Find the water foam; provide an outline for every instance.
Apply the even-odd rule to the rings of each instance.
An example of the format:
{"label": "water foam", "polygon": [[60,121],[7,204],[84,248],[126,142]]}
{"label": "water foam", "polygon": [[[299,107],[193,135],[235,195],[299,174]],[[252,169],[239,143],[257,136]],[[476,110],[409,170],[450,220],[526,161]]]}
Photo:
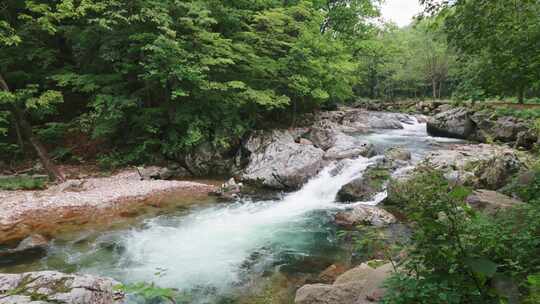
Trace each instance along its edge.
{"label": "water foam", "polygon": [[376,159],[360,158],[329,166],[312,179],[300,190],[285,196],[282,201],[240,202],[195,211],[183,218],[158,218],[149,221],[144,229],[132,231],[123,238],[125,278],[129,281],[148,281],[149,275],[161,269],[166,269],[154,281],[161,286],[174,287],[188,290],[202,286],[210,286],[221,292],[242,281],[241,265],[255,252],[278,242],[287,233],[291,233],[289,225],[296,225],[308,220],[308,214],[313,211],[335,208],[334,201],[337,193],[343,185],[360,176],[368,166],[374,163]]}

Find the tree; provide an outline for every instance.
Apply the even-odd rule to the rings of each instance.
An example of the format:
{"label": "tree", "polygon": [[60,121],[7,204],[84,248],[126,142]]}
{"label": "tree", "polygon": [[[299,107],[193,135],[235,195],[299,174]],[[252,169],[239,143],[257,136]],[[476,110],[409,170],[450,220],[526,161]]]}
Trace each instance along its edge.
{"label": "tree", "polygon": [[[12,91],[9,86],[3,75],[4,71],[0,70],[0,105],[5,105],[9,110],[13,118],[20,144],[22,144],[21,133],[26,137],[31,144],[48,174],[51,180],[62,181],[66,180],[49,156],[47,151],[41,142],[35,135],[30,124],[26,118],[26,112],[29,110],[46,111],[50,109],[51,105],[62,101],[62,97],[60,93],[56,91],[44,91],[38,98],[34,97],[38,92],[38,87],[34,85],[29,85],[25,88]],[[3,48],[17,48],[22,41],[21,36],[18,35],[18,31],[14,28],[6,20],[0,20],[0,46]],[[5,63],[4,67],[9,66]]]}
{"label": "tree", "polygon": [[494,94],[515,94],[521,103],[523,102],[527,91],[535,84],[540,77],[540,55],[537,51],[540,37],[540,2],[533,0],[461,0],[457,1],[424,1],[430,9],[444,19],[444,29],[452,46],[465,56],[473,56],[481,59],[477,61],[485,64],[485,76],[493,80],[483,89]]}

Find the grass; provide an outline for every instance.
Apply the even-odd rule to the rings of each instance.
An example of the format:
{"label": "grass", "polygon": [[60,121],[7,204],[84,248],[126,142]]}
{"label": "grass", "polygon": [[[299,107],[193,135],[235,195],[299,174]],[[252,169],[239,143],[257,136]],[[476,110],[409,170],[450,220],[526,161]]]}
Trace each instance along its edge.
{"label": "grass", "polygon": [[11,191],[16,190],[34,190],[45,189],[47,182],[47,178],[43,177],[37,177],[39,178],[29,176],[25,176],[21,175],[22,176],[12,176],[8,177],[0,178],[0,190],[7,190]]}

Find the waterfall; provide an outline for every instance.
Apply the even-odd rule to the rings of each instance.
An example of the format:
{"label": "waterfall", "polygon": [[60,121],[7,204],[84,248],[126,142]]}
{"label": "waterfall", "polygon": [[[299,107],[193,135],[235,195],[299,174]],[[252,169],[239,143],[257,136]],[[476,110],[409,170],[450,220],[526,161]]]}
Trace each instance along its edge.
{"label": "waterfall", "polygon": [[377,161],[377,158],[361,158],[331,164],[307,183],[297,192],[289,194],[279,201],[247,202],[238,202],[194,211],[185,217],[159,218],[148,221],[145,229],[135,230],[124,236],[123,242],[124,246],[122,276],[129,281],[148,281],[150,276],[157,271],[162,273],[152,280],[161,286],[174,287],[188,290],[202,286],[215,288],[220,293],[243,280],[240,270],[242,265],[255,251],[278,244],[282,246],[292,246],[288,243],[300,242],[304,223],[309,220],[309,215],[312,211],[338,208],[334,201],[337,193],[343,185],[362,175],[367,167]]}

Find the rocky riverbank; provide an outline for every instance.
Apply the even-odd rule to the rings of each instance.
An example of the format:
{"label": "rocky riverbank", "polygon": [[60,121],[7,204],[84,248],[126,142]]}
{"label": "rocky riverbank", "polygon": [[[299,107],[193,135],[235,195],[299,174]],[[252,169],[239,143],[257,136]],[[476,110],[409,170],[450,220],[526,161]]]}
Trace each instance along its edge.
{"label": "rocky riverbank", "polygon": [[52,235],[66,225],[76,225],[105,223],[127,214],[131,211],[146,204],[158,205],[171,193],[178,197],[183,196],[189,197],[204,196],[215,190],[214,186],[200,183],[181,181],[149,180],[141,180],[141,176],[135,170],[129,170],[110,177],[71,180],[42,191],[0,191],[0,244],[21,239],[35,233],[46,235]]}
{"label": "rocky riverbank", "polygon": [[[354,108],[343,108],[314,115],[301,127],[297,128],[254,132],[239,145],[234,153],[223,154],[216,151],[189,156],[191,160],[181,172],[196,174],[208,173],[216,169],[223,173],[235,177],[219,188],[201,183],[163,180],[171,177],[170,171],[160,168],[126,171],[112,177],[72,180],[43,191],[0,192],[0,243],[28,238],[19,244],[19,248],[38,249],[62,226],[104,222],[130,213],[132,209],[147,204],[159,205],[165,195],[205,196],[211,192],[228,199],[234,199],[242,195],[244,185],[281,191],[297,190],[331,163],[337,172],[346,168],[352,158],[370,158],[377,154],[363,174],[344,184],[335,199],[345,206],[334,215],[334,224],[344,230],[353,231],[360,226],[382,231],[401,224],[399,211],[392,209],[392,201],[398,199],[406,181],[416,172],[428,168],[442,170],[447,181],[476,189],[466,202],[472,207],[492,214],[522,202],[502,194],[500,190],[517,174],[527,168],[528,155],[509,146],[465,143],[439,145],[428,140],[422,143],[429,146],[430,151],[420,158],[405,147],[394,147],[381,152],[365,136],[379,132],[388,132],[427,121],[432,134],[469,139],[479,139],[470,134],[502,134],[496,140],[518,142],[520,132],[524,132],[517,121],[511,131],[494,130],[499,124],[480,123],[472,118],[469,111],[440,104],[430,111],[442,113],[430,118],[423,116],[370,111]],[[341,270],[329,279],[323,274],[324,280],[311,282],[297,290],[295,304],[350,304],[379,302],[385,291],[380,285],[393,271],[392,265],[379,262],[368,263],[363,260],[344,269],[335,265],[329,266]],[[18,275],[0,275],[0,303],[41,303],[27,299],[42,285],[35,285],[43,280],[55,286],[66,283],[61,292],[40,292],[44,304],[49,300],[68,299],[68,303],[82,303],[78,294],[85,294],[82,299],[94,299],[86,291],[93,290],[105,298],[95,298],[94,303],[110,304],[118,300],[111,288],[114,280],[47,272]],[[368,206],[359,202],[374,204],[383,200],[386,190],[389,196],[378,206]],[[15,245],[8,254],[17,251]],[[215,162],[222,162],[219,166],[213,167]],[[91,283],[80,284],[78,280]]]}

